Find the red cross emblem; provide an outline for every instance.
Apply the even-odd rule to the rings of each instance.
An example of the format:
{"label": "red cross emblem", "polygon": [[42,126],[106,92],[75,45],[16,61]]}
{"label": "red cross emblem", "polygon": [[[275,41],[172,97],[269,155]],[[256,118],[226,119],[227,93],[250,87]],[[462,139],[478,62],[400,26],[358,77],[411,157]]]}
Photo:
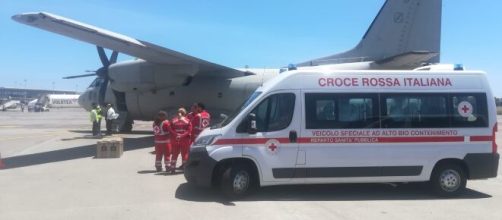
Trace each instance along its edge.
{"label": "red cross emblem", "polygon": [[471,103],[467,101],[463,101],[461,102],[460,102],[457,108],[459,115],[463,117],[468,117],[472,115],[473,111],[473,107]]}
{"label": "red cross emblem", "polygon": [[209,120],[205,118],[203,119],[202,120],[202,127],[205,128],[209,126]]}
{"label": "red cross emblem", "polygon": [[280,142],[278,140],[274,139],[269,139],[265,144],[265,146],[268,151],[269,152],[273,154],[275,154],[279,152],[279,150]]}
{"label": "red cross emblem", "polygon": [[268,147],[272,152],[275,152],[276,148],[277,150],[277,145],[275,143],[271,143]]}
{"label": "red cross emblem", "polygon": [[158,126],[154,126],[153,131],[154,129],[154,134],[156,134],[156,135],[160,133],[160,128]]}
{"label": "red cross emblem", "polygon": [[467,105],[465,105],[461,108],[464,113],[467,113],[470,109],[471,108],[467,107]]}

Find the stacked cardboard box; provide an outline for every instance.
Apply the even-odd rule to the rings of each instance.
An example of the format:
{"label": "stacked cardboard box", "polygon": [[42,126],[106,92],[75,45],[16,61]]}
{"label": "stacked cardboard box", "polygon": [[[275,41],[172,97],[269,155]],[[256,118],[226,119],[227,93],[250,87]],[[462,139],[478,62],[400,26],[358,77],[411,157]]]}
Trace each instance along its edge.
{"label": "stacked cardboard box", "polygon": [[123,142],[122,138],[118,137],[110,137],[98,141],[97,143],[96,154],[96,158],[120,158],[123,153]]}

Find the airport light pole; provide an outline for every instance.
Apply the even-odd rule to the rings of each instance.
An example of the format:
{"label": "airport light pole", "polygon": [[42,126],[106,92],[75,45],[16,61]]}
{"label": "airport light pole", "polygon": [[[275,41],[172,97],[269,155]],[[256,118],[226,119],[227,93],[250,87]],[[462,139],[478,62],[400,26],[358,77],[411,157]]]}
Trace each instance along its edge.
{"label": "airport light pole", "polygon": [[27,97],[27,90],[26,92],[27,88],[27,79],[24,79],[24,90],[25,88],[24,94],[24,98],[23,102],[26,102],[27,100],[26,101]]}

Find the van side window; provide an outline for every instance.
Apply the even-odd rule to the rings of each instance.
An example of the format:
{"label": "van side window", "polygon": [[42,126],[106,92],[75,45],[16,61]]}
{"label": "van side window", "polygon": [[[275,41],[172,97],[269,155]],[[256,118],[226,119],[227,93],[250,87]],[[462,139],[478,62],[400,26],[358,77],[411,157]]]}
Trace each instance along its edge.
{"label": "van side window", "polygon": [[367,121],[374,117],[373,112],[373,98],[349,98],[341,97],[338,99],[340,108],[340,115],[339,113],[340,122],[351,122],[351,123],[363,121]]}
{"label": "van side window", "polygon": [[452,119],[452,127],[488,127],[488,116],[486,103],[487,103],[485,94],[477,93],[463,93],[459,94],[457,93],[451,95]]}
{"label": "van side window", "polygon": [[382,102],[382,119],[381,124],[382,128],[434,128],[449,127],[450,125],[447,106],[447,94],[381,94]]}
{"label": "van side window", "polygon": [[374,94],[338,94],[308,93],[305,94],[306,110],[306,125],[307,129],[349,128],[364,128],[379,127],[378,120],[378,97]]}
{"label": "van side window", "polygon": [[[258,132],[265,132],[278,131],[287,128],[291,123],[294,111],[295,103],[295,95],[291,93],[284,93],[280,94],[275,94],[270,96],[264,100],[250,112],[256,114],[256,124]],[[246,132],[247,119],[244,120],[237,129],[237,132],[241,133]]]}
{"label": "van side window", "polygon": [[336,117],[336,113],[335,111],[336,107],[335,105],[335,101],[333,100],[319,99],[321,100],[316,100],[316,120],[335,121]]}

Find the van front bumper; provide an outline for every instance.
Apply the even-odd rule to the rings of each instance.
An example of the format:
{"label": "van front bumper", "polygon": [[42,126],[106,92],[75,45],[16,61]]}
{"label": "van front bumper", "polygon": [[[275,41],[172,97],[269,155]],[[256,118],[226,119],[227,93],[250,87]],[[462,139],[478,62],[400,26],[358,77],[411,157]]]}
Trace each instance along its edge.
{"label": "van front bumper", "polygon": [[496,177],[498,172],[499,161],[499,157],[500,157],[498,153],[471,153],[473,154],[468,154],[464,157],[464,161],[468,169],[469,179],[483,179]]}
{"label": "van front bumper", "polygon": [[210,187],[212,184],[212,176],[214,168],[218,162],[210,157],[205,147],[198,147],[196,148],[192,148],[190,153],[189,158],[184,171],[184,176],[188,183],[204,187]]}

